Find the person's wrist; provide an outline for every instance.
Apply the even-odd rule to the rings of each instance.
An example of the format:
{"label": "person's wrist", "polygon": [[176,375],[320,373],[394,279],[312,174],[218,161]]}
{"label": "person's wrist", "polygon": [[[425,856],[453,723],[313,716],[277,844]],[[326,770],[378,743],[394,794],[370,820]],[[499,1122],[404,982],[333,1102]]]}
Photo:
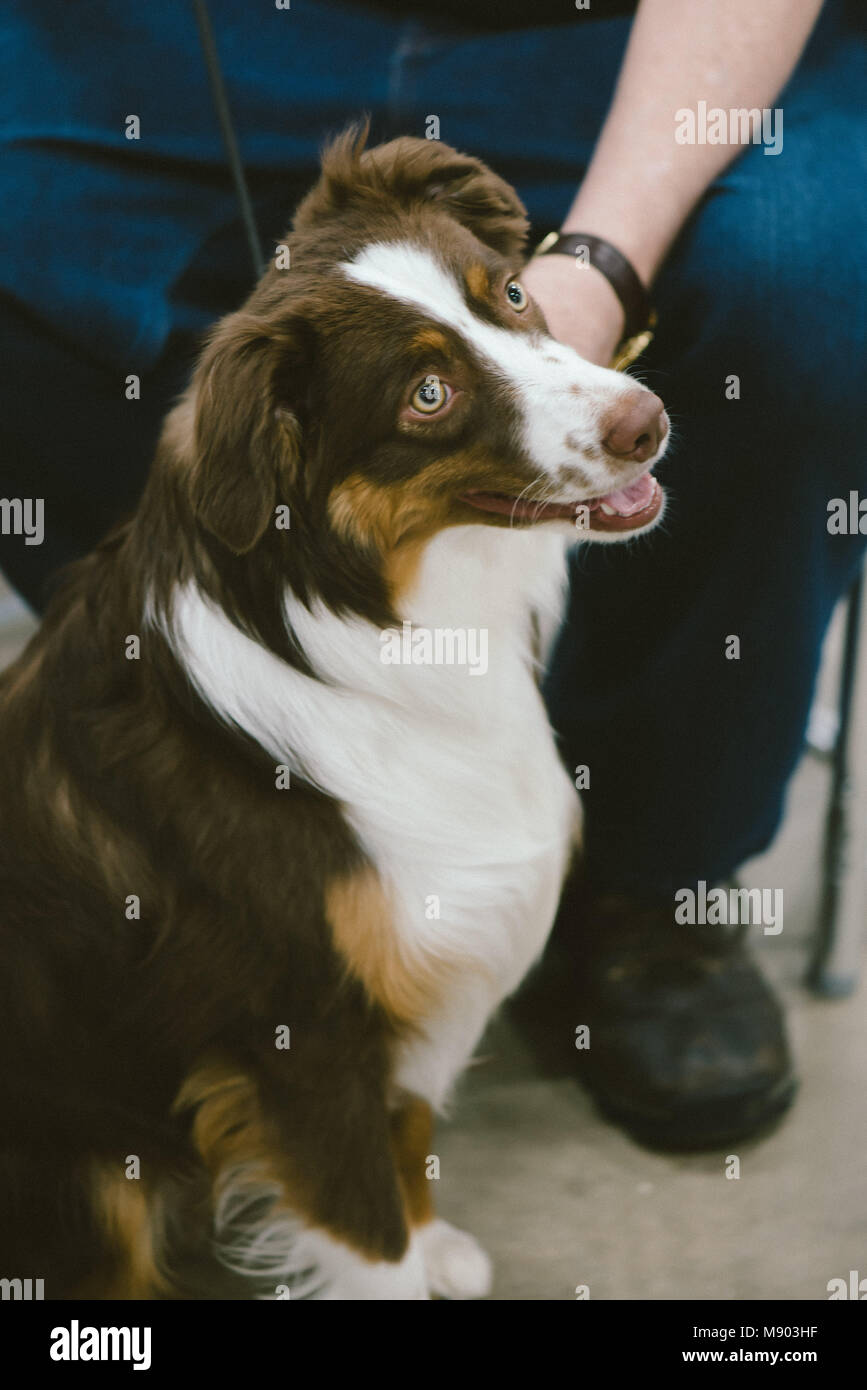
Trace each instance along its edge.
{"label": "person's wrist", "polygon": [[564,235],[586,232],[609,241],[629,260],[645,287],[650,290],[685,214],[673,205],[666,204],[663,216],[658,208],[640,210],[632,203],[609,195],[601,200],[593,195],[584,183],[573,207],[568,212],[559,230]]}
{"label": "person's wrist", "polygon": [[625,318],[623,308],[612,286],[605,276],[592,266],[579,264],[572,258],[564,256],[541,256],[529,260],[521,279],[544,313],[552,336],[571,346],[587,359],[602,365],[608,365],[623,336]]}
{"label": "person's wrist", "polygon": [[550,232],[539,244],[535,252],[535,258],[546,257],[571,259],[577,268],[583,269],[591,265],[608,280],[623,309],[625,338],[632,339],[646,332],[650,327],[653,315],[649,293],[631,262],[611,241],[586,231],[572,233]]}

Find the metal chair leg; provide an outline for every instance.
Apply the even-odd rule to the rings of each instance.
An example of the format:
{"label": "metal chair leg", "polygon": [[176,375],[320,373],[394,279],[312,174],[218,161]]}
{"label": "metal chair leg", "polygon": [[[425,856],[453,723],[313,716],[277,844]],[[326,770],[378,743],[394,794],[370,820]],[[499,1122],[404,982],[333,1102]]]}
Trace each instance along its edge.
{"label": "metal chair leg", "polygon": [[863,601],[863,574],[859,574],[849,594],[839,692],[839,730],[833,757],[832,787],[826,816],[823,861],[823,879],[818,936],[805,981],[813,992],[824,997],[842,997],[853,992],[858,982],[864,939],[865,905],[865,858],[867,854],[867,708],[867,606]]}

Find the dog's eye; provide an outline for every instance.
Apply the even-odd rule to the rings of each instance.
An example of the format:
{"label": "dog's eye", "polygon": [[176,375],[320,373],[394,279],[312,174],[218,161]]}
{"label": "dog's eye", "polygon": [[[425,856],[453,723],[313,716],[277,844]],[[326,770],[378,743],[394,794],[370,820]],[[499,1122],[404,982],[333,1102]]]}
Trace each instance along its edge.
{"label": "dog's eye", "polygon": [[411,407],[420,413],[428,415],[436,413],[447,403],[450,394],[447,385],[437,376],[430,373],[416,389],[411,398]]}
{"label": "dog's eye", "polygon": [[510,281],[506,287],[506,294],[514,308],[519,312],[526,308],[529,302],[529,298],[524,289],[518,281]]}

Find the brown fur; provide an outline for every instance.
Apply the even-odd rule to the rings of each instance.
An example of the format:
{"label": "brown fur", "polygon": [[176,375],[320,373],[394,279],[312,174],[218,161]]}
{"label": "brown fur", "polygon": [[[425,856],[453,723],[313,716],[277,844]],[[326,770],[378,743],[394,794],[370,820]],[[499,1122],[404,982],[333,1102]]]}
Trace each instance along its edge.
{"label": "brown fur", "polygon": [[407,1216],[411,1225],[416,1227],[430,1222],[435,1216],[430,1181],[425,1174],[433,1137],[433,1119],[430,1107],[421,1099],[413,1097],[394,1113],[392,1124],[392,1140],[399,1174],[406,1204]]}
{"label": "brown fur", "polygon": [[[175,1103],[177,1112],[192,1114],[192,1140],[197,1151],[211,1175],[215,1196],[227,1182],[257,1188],[262,1182],[278,1184],[283,1194],[277,1206],[307,1218],[311,1225],[321,1227],[368,1259],[399,1259],[405,1252],[408,1239],[396,1174],[383,1144],[387,1131],[378,1132],[384,1116],[383,1105],[368,1114],[375,1141],[368,1152],[358,1149],[357,1164],[374,1163],[372,1173],[356,1168],[352,1150],[331,1156],[324,1151],[312,1162],[298,1132],[303,1114],[293,1116],[292,1133],[268,1105],[265,1079],[255,1079],[231,1063],[213,1058],[195,1068],[185,1080]],[[352,1196],[357,1185],[368,1197],[367,1211]],[[291,1066],[291,1049],[284,1054]],[[336,1131],[330,1127],[327,1133],[336,1138]],[[347,1164],[345,1172],[336,1165]]]}
{"label": "brown fur", "polygon": [[[393,484],[381,484],[355,473],[337,486],[329,499],[329,520],[335,532],[361,548],[375,548],[383,557],[382,574],[391,611],[397,612],[401,600],[411,592],[426,543],[445,526],[478,524],[478,512],[461,503],[458,489],[501,490],[513,485],[518,492],[524,484],[517,479],[509,482],[506,470],[482,446],[441,457],[409,481]],[[508,527],[509,516],[491,516],[491,524]]]}
{"label": "brown fur", "polygon": [[[432,332],[423,314],[336,276],[334,267],[373,240],[411,237],[493,285],[519,270],[526,228],[523,208],[506,184],[477,161],[436,142],[405,139],[368,152],[357,130],[326,152],[321,180],[300,206],[289,236],[292,272],[269,269],[244,306],[215,327],[185,396],[168,419],[138,512],[70,572],[26,654],[0,678],[0,1001],[6,1064],[0,1088],[0,1269],[44,1272],[48,1297],[67,1296],[84,1284],[132,1297],[158,1292],[185,1236],[192,1238],[197,1192],[236,1158],[269,1164],[291,1204],[368,1255],[397,1260],[406,1248],[405,1202],[418,1220],[417,1158],[395,1157],[389,1103],[394,1038],[435,999],[439,985],[401,961],[372,873],[338,804],[295,776],[290,794],[275,789],[273,761],[241,732],[224,726],[193,692],[182,665],[145,613],[169,619],[176,585],[190,581],[250,637],[302,671],[307,662],[283,616],[284,591],[389,625],[397,591],[410,582],[421,537],[467,513],[456,487],[524,487],[532,478],[514,442],[507,399],[472,389],[477,371],[445,326]],[[397,420],[408,389],[445,358],[466,398],[427,430]],[[541,321],[496,303],[488,315],[523,332]],[[137,1186],[117,1174],[118,1155],[139,1154],[147,1180]],[[275,1049],[275,1028],[290,1025],[292,1050]],[[273,525],[276,506],[290,507],[291,531]],[[165,1185],[172,1189],[176,1219],[163,1221]],[[129,634],[141,637],[140,659],[126,659]],[[140,898],[139,918],[125,911],[130,894]]]}
{"label": "brown fur", "polygon": [[[461,504],[458,490],[520,490],[525,485],[517,471],[514,475],[481,444],[469,449],[460,449],[442,456],[409,480],[392,485],[375,482],[359,474],[352,475],[335,488],[329,501],[329,515],[336,532],[361,545],[376,546],[392,563],[400,550],[409,543],[427,540],[444,526],[478,524],[478,512]],[[492,516],[492,524],[509,526],[509,517]]]}
{"label": "brown fur", "polygon": [[103,1163],[93,1166],[93,1205],[97,1220],[105,1231],[114,1265],[107,1281],[100,1288],[96,1280],[78,1290],[78,1297],[98,1297],[124,1299],[144,1299],[167,1295],[172,1290],[159,1264],[165,1236],[162,1203],[159,1194],[140,1178],[128,1178],[122,1166]]}

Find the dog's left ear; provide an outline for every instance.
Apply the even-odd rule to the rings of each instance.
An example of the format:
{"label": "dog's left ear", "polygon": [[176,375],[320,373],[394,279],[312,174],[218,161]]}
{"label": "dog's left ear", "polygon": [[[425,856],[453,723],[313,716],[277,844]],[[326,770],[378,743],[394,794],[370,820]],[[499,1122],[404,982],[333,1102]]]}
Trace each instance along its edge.
{"label": "dog's left ear", "polygon": [[238,555],[248,552],[261,538],[273,517],[278,496],[284,496],[296,479],[301,465],[301,428],[291,406],[291,384],[298,371],[302,343],[291,325],[276,327],[243,310],[220,321],[201,358],[193,380],[194,413],[192,467],[189,477],[189,492],[195,514],[202,524]]}

